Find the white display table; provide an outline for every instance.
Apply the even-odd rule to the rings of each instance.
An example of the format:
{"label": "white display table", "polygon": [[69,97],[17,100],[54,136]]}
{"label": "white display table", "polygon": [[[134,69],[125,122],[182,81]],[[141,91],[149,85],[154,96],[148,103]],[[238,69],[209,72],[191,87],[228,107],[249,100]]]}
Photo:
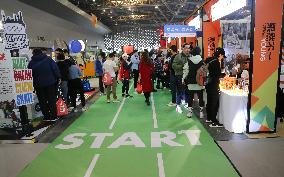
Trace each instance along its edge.
{"label": "white display table", "polygon": [[246,131],[247,111],[247,105],[248,97],[246,92],[236,93],[233,92],[228,90],[221,90],[220,99],[220,104],[218,114],[218,119],[221,124],[224,124],[224,128],[229,131],[231,132],[238,133],[242,133]]}

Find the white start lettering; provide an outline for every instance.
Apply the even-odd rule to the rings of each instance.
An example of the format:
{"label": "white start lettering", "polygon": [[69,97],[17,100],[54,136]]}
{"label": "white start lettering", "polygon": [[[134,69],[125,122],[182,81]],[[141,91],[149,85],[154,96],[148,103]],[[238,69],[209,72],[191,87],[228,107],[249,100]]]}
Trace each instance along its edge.
{"label": "white start lettering", "polygon": [[[180,130],[177,134],[169,131],[153,132],[150,133],[151,143],[151,148],[160,148],[165,146],[172,147],[181,147],[186,146],[177,142],[177,140],[184,136],[188,139],[188,143],[192,146],[202,145],[200,141],[200,136],[201,130]],[[95,137],[93,142],[90,146],[91,149],[107,148],[111,149],[115,149],[119,148],[123,146],[131,146],[135,148],[145,148],[147,147],[145,143],[138,135],[136,132],[125,132],[111,143],[108,144],[103,142],[107,138],[115,136],[113,133],[93,133],[88,136]],[[74,133],[68,135],[63,138],[64,143],[55,146],[55,148],[64,150],[78,148],[84,143],[84,139],[87,135],[87,133]]]}

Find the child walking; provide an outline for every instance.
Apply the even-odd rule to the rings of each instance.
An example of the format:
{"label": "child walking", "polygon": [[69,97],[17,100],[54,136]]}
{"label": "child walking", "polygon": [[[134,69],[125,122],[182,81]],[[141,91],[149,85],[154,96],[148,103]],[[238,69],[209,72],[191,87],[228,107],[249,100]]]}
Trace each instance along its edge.
{"label": "child walking", "polygon": [[133,63],[129,60],[129,56],[127,54],[123,54],[122,56],[121,65],[119,73],[119,77],[123,84],[122,89],[122,97],[126,97],[126,98],[131,97],[133,96],[129,95],[129,88],[130,72],[132,64]]}

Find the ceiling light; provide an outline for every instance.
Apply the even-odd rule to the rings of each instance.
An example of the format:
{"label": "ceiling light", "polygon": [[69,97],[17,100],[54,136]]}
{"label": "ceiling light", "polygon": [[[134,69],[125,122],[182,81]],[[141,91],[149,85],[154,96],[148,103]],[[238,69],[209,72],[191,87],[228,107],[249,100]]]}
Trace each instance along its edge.
{"label": "ceiling light", "polygon": [[103,12],[105,12],[105,9],[103,9]]}
{"label": "ceiling light", "polygon": [[156,4],[155,8],[158,9],[158,6]]}
{"label": "ceiling light", "polygon": [[111,16],[110,18],[112,19],[114,17]]}

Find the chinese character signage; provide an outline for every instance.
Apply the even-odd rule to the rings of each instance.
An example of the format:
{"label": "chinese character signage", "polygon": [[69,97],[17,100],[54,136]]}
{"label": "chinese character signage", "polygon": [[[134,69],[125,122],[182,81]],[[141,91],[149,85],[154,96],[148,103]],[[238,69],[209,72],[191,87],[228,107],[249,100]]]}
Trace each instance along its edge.
{"label": "chinese character signage", "polygon": [[215,51],[215,50],[218,46],[218,44],[219,38],[217,33],[213,26],[212,22],[204,22],[203,25],[203,34],[204,52],[204,59],[207,59],[208,57],[212,57],[212,56]]}
{"label": "chinese character signage", "polygon": [[273,0],[273,2],[265,0],[255,0],[255,23],[254,42],[254,46],[252,82],[251,104],[249,126],[249,132],[269,132],[275,130],[275,112],[276,102],[277,84],[278,76],[279,60],[280,46],[281,34],[282,18],[282,14],[283,0]]}
{"label": "chinese character signage", "polygon": [[182,25],[165,25],[164,28],[164,36],[167,37],[195,37],[196,35],[196,30],[194,26]]}

